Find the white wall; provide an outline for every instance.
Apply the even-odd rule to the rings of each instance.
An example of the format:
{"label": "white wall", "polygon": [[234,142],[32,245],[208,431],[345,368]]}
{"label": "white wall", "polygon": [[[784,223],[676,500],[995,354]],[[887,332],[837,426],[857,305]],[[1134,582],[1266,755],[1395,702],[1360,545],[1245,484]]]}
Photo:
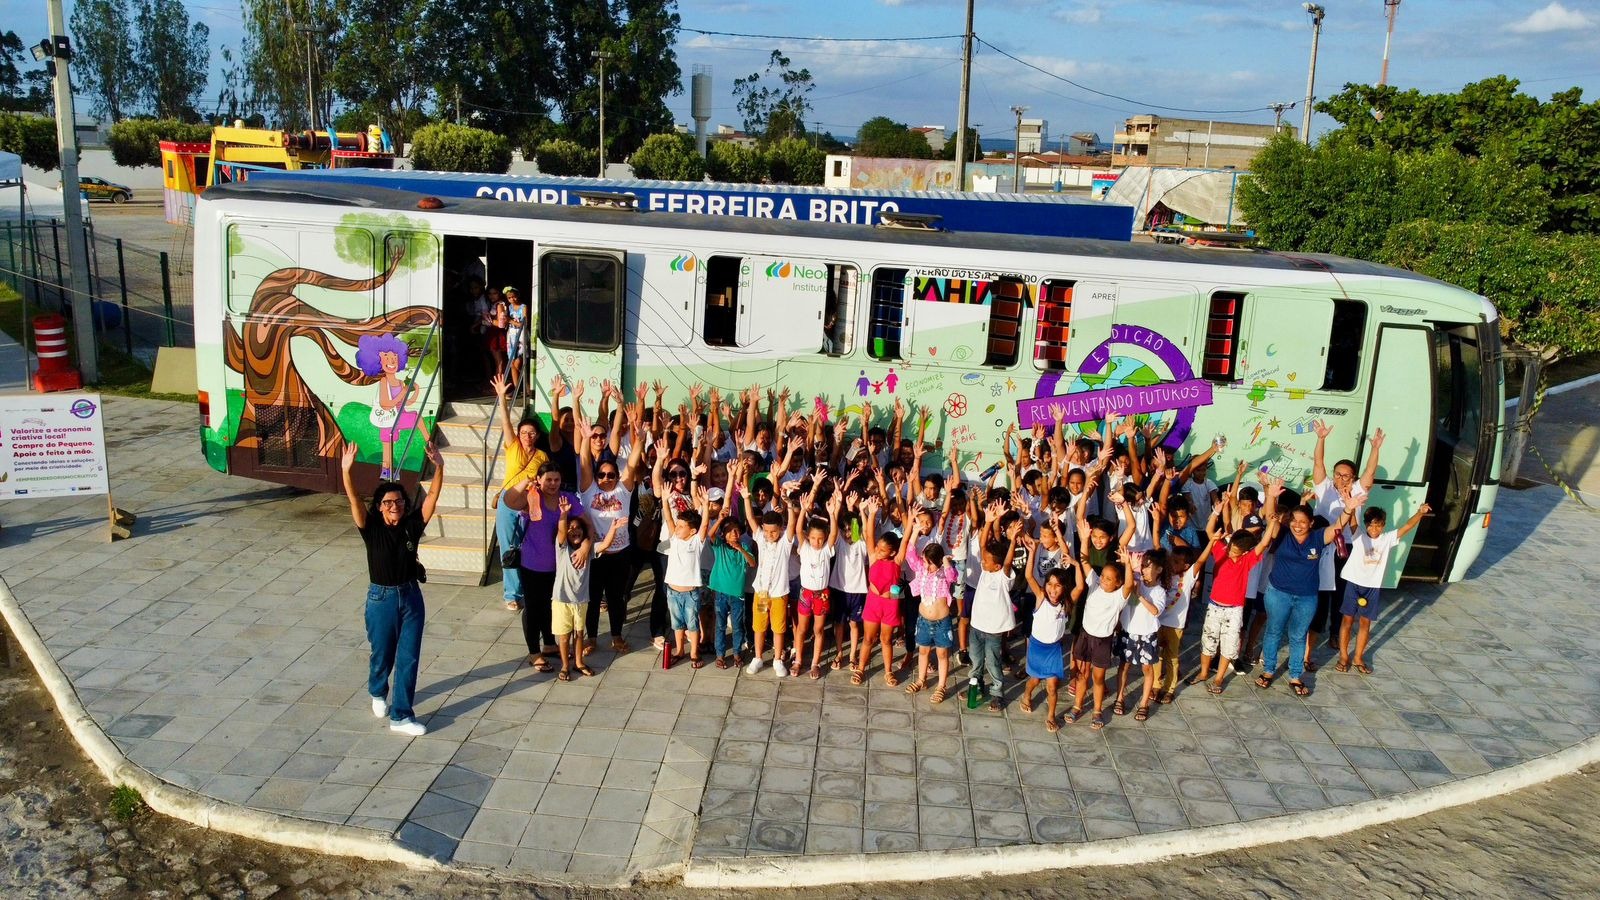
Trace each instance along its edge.
{"label": "white wall", "polygon": [[[137,199],[160,200],[160,192],[163,186],[162,173],[158,166],[133,168],[120,166],[115,163],[108,149],[85,149],[80,151],[79,174],[84,177],[95,176],[132,188],[137,193]],[[60,183],[60,170],[45,171],[25,166],[25,177],[30,183],[51,185],[59,189]]]}

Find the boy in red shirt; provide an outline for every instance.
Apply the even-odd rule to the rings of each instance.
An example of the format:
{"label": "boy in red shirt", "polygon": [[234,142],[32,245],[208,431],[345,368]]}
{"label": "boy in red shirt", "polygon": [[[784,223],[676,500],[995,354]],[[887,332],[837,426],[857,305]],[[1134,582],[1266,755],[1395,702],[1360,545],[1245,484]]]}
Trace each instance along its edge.
{"label": "boy in red shirt", "polygon": [[1237,506],[1237,481],[1223,497],[1223,502],[1214,509],[1206,530],[1211,541],[1214,573],[1202,632],[1200,670],[1186,682],[1192,685],[1208,680],[1213,659],[1220,655],[1215,679],[1207,688],[1211,694],[1222,694],[1226,674],[1239,654],[1246,591],[1251,571],[1261,562],[1264,550],[1270,545],[1278,530],[1276,511],[1277,494],[1283,489],[1279,478],[1268,491],[1269,496],[1262,515],[1267,524],[1265,532],[1259,537],[1244,528],[1235,531],[1225,544],[1219,541],[1218,516],[1227,516],[1231,526]]}

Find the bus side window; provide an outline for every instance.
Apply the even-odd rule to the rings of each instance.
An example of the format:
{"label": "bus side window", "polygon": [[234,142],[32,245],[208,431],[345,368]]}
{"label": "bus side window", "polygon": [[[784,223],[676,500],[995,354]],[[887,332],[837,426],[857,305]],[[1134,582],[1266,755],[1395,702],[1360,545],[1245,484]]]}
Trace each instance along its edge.
{"label": "bus side window", "polygon": [[624,282],[624,262],[610,255],[552,252],[544,255],[540,261],[540,300],[539,321],[542,341],[552,347],[609,351],[618,347]]}
{"label": "bus side window", "polygon": [[904,358],[902,350],[907,270],[898,268],[880,268],[874,270],[872,276],[869,321],[869,356],[881,360],[900,360]]}
{"label": "bus side window", "polygon": [[706,346],[723,347],[737,346],[737,322],[739,278],[742,259],[738,257],[713,256],[706,261],[705,304],[702,336]]}
{"label": "bus side window", "polygon": [[1034,352],[1035,368],[1044,371],[1062,371],[1066,369],[1067,353],[1070,334],[1071,309],[1074,281],[1048,279],[1041,285],[1037,310],[1036,337]]}
{"label": "bus side window", "polygon": [[831,356],[842,356],[851,353],[855,342],[855,305],[859,289],[859,271],[853,266],[829,264],[827,268],[827,295],[824,311],[822,346],[821,352]]}
{"label": "bus side window", "polygon": [[1240,336],[1240,328],[1246,294],[1240,292],[1218,291],[1211,295],[1205,342],[1203,377],[1207,380],[1224,383],[1234,382]]}
{"label": "bus side window", "polygon": [[1008,368],[1015,365],[1019,357],[1021,339],[1023,311],[1026,303],[1028,286],[1021,281],[1010,279],[1002,279],[993,283],[988,326],[987,350],[984,365],[993,367]]}
{"label": "bus side window", "polygon": [[1361,363],[1361,351],[1364,344],[1367,309],[1364,301],[1344,299],[1333,299],[1334,310],[1328,346],[1327,364],[1322,389],[1336,391],[1353,391],[1358,383]]}

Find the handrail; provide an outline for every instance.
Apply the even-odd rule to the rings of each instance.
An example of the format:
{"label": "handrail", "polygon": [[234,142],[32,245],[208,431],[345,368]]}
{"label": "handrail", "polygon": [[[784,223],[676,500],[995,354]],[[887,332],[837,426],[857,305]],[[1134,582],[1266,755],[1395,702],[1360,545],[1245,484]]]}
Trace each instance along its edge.
{"label": "handrail", "polygon": [[[397,410],[397,417],[404,417],[406,403],[409,398],[412,388],[432,345],[433,339],[437,333],[442,320],[441,316],[436,318],[426,337],[421,351],[417,356],[416,368],[412,374],[401,397]],[[415,437],[416,429],[412,428],[407,431],[407,440],[403,452],[399,455],[394,474],[397,480],[403,470],[403,464],[409,455],[409,450]],[[432,390],[438,379],[442,366],[436,366],[423,398],[419,405],[419,409],[426,408]],[[419,478],[423,468],[419,467]]]}

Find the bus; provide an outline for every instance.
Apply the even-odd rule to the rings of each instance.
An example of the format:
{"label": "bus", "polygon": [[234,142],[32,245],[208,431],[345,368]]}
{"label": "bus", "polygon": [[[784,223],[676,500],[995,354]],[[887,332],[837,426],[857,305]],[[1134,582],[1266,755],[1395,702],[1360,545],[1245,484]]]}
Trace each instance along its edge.
{"label": "bus", "polygon": [[[215,186],[200,197],[195,220],[195,322],[204,455],[217,471],[336,492],[344,443],[358,445],[359,475],[369,484],[385,462],[416,479],[427,435],[483,420],[484,378],[461,342],[477,321],[460,291],[469,282],[514,286],[529,300],[534,409],[548,415],[551,377],[623,388],[663,380],[674,406],[695,382],[733,392],[754,383],[789,386],[834,415],[885,414],[898,397],[935,412],[931,435],[974,476],[980,450],[993,462],[1011,422],[1025,430],[1063,410],[1068,429],[1091,428],[1108,408],[1148,421],[1181,459],[1226,438],[1214,464],[1224,482],[1241,462],[1300,488],[1309,484],[1317,421],[1328,423],[1327,462],[1349,457],[1363,469],[1368,434],[1386,432],[1371,501],[1401,522],[1425,501],[1433,510],[1410,542],[1393,553],[1387,582],[1461,580],[1482,549],[1497,491],[1504,388],[1496,309],[1478,294],[1398,269],[1330,256],[942,230],[930,217],[886,217],[876,225],[699,216],[641,210],[629,194],[597,194],[580,206],[521,204],[281,176],[270,182]],[[495,450],[466,476],[446,468],[451,502],[487,520]],[[469,536],[440,546],[486,556],[490,527],[478,547]],[[385,395],[410,401],[398,428]]]}

